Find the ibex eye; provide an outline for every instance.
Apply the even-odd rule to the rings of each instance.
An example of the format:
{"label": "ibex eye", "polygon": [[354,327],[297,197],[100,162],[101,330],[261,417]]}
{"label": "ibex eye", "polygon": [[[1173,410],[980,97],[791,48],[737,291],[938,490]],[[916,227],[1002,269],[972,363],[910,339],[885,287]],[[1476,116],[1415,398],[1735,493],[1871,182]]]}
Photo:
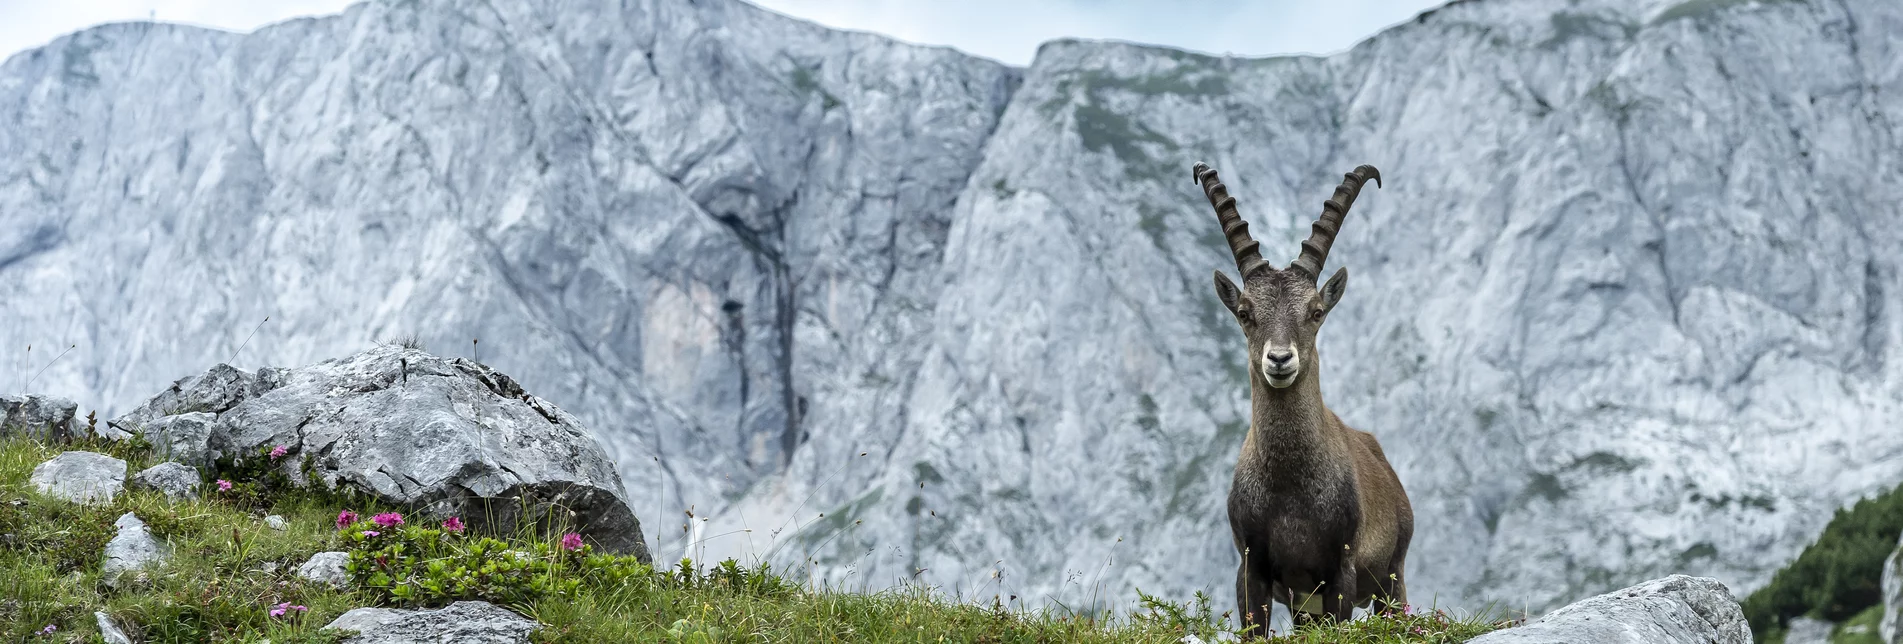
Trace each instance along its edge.
{"label": "ibex eye", "polygon": [[1310,320],[1318,321],[1322,319],[1324,312],[1322,309],[1315,309],[1311,311]]}

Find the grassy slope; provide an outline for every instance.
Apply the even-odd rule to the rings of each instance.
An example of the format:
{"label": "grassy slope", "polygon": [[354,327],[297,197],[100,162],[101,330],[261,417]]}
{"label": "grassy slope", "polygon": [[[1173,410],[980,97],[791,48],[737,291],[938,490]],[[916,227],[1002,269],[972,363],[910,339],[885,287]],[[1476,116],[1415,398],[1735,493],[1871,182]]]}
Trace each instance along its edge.
{"label": "grassy slope", "polygon": [[[136,640],[154,643],[228,641],[327,642],[344,635],[319,628],[352,607],[398,604],[389,591],[364,578],[342,591],[304,582],[293,571],[314,552],[364,548],[368,540],[347,538],[369,525],[340,532],[333,523],[345,507],[366,517],[391,509],[302,490],[271,490],[223,472],[239,486],[229,493],[206,486],[206,500],[172,504],[153,491],[130,490],[105,506],[85,507],[39,496],[26,481],[33,467],[68,448],[104,452],[129,460],[129,474],[155,463],[139,446],[95,444],[53,446],[23,439],[0,439],[0,536],[0,564],[0,641],[99,641],[92,613],[98,609],[114,617]],[[535,638],[547,642],[683,641],[703,642],[1177,642],[1186,631],[1212,636],[1221,617],[1187,606],[1156,602],[1107,621],[1046,611],[1032,612],[951,600],[927,588],[907,587],[871,594],[811,590],[757,570],[728,576],[659,571],[622,559],[570,557],[527,531],[507,537],[508,547],[541,552],[544,561],[569,561],[535,574],[555,592],[502,603],[547,625]],[[1497,627],[1482,618],[1465,621],[1432,615],[1358,620],[1347,625],[1300,631],[1287,642],[1460,642]],[[113,520],[131,510],[175,548],[170,565],[119,591],[100,584],[100,552],[114,534]],[[379,538],[429,544],[418,571],[435,562],[471,557],[474,536],[450,535],[413,525]],[[275,618],[268,611],[281,602],[307,606],[309,611]],[[291,527],[281,532],[263,526],[265,513],[285,516]],[[446,596],[417,603],[442,606]]]}

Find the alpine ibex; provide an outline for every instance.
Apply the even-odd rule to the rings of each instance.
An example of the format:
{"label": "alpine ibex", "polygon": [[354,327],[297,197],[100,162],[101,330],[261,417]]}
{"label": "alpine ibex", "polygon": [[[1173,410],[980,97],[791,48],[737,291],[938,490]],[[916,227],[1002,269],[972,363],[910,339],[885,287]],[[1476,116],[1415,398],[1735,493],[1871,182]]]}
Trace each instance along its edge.
{"label": "alpine ibex", "polygon": [[1369,606],[1375,598],[1395,608],[1406,603],[1404,561],[1413,528],[1412,506],[1374,435],[1349,427],[1324,405],[1319,384],[1320,363],[1316,347],[1317,332],[1345,290],[1346,270],[1339,269],[1317,289],[1319,274],[1344,217],[1367,179],[1381,182],[1377,169],[1363,164],[1347,175],[1323,209],[1298,257],[1288,268],[1277,270],[1262,259],[1217,172],[1198,162],[1192,170],[1216,213],[1242,277],[1240,288],[1219,270],[1214,273],[1217,295],[1238,321],[1247,340],[1252,406],[1251,424],[1240,453],[1227,505],[1233,538],[1242,560],[1236,577],[1237,604],[1245,623],[1266,623],[1271,602],[1282,601],[1302,622],[1318,610],[1339,620],[1351,619],[1354,605]]}

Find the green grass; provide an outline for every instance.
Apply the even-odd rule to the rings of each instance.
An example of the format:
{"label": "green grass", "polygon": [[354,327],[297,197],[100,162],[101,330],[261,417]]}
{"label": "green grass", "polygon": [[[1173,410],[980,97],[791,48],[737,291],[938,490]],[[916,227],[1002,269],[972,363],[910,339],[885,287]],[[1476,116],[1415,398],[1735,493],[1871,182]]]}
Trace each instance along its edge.
{"label": "green grass", "polygon": [[1897,548],[1898,535],[1903,533],[1903,484],[1886,493],[1859,501],[1850,508],[1838,510],[1817,539],[1789,564],[1775,573],[1769,583],[1743,600],[1743,611],[1760,641],[1783,630],[1789,618],[1804,615],[1833,622],[1845,622],[1879,603],[1882,562]]}
{"label": "green grass", "polygon": [[[105,506],[80,506],[36,494],[26,480],[33,467],[67,449],[99,450],[127,460],[130,474],[155,463],[143,443],[50,445],[21,438],[0,439],[0,536],[0,570],[0,642],[98,642],[93,611],[105,611],[139,642],[335,642],[347,634],[320,629],[343,612],[362,606],[435,607],[460,599],[486,599],[540,621],[537,642],[1177,642],[1187,632],[1209,639],[1234,621],[1210,610],[1207,596],[1180,604],[1146,595],[1129,611],[1109,616],[1010,607],[994,598],[956,598],[916,584],[870,594],[810,588],[766,569],[727,562],[701,571],[686,565],[654,568],[626,558],[565,550],[532,525],[503,536],[450,532],[413,518],[374,537],[362,536],[375,512],[396,511],[360,498],[293,487],[285,477],[263,476],[259,461],[227,463],[213,477],[233,480],[229,493],[207,485],[202,500],[174,504],[152,491],[129,490]],[[1483,617],[1456,619],[1438,611],[1423,615],[1369,618],[1340,625],[1305,627],[1276,641],[1310,643],[1458,642],[1505,625]],[[100,552],[115,532],[113,520],[130,510],[174,548],[170,563],[114,590],[101,583]],[[337,589],[300,580],[294,570],[314,553],[329,550],[351,551],[351,586]],[[309,608],[281,618],[269,615],[270,608],[284,602]],[[266,513],[284,516],[291,526],[281,533],[262,524]],[[341,529],[334,524],[344,508],[357,512],[363,520]]]}

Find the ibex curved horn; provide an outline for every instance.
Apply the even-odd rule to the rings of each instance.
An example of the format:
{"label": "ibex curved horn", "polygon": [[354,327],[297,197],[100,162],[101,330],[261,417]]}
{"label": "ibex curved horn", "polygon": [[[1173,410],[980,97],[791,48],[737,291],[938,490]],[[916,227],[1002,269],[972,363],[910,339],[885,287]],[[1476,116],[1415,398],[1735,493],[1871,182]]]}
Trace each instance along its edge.
{"label": "ibex curved horn", "polygon": [[1235,206],[1235,199],[1227,193],[1226,187],[1219,181],[1216,171],[1201,161],[1193,165],[1194,178],[1203,188],[1206,196],[1215,210],[1243,280],[1247,280],[1252,274],[1270,266],[1261,257],[1258,249],[1259,243],[1249,235],[1246,222],[1239,216]]}
{"label": "ibex curved horn", "polygon": [[1379,171],[1371,165],[1361,165],[1345,175],[1343,181],[1330,199],[1325,202],[1322,215],[1312,226],[1311,236],[1303,242],[1300,255],[1289,269],[1302,271],[1312,282],[1318,280],[1327,255],[1345,217],[1366,181],[1373,178],[1378,188],[1382,185]]}

